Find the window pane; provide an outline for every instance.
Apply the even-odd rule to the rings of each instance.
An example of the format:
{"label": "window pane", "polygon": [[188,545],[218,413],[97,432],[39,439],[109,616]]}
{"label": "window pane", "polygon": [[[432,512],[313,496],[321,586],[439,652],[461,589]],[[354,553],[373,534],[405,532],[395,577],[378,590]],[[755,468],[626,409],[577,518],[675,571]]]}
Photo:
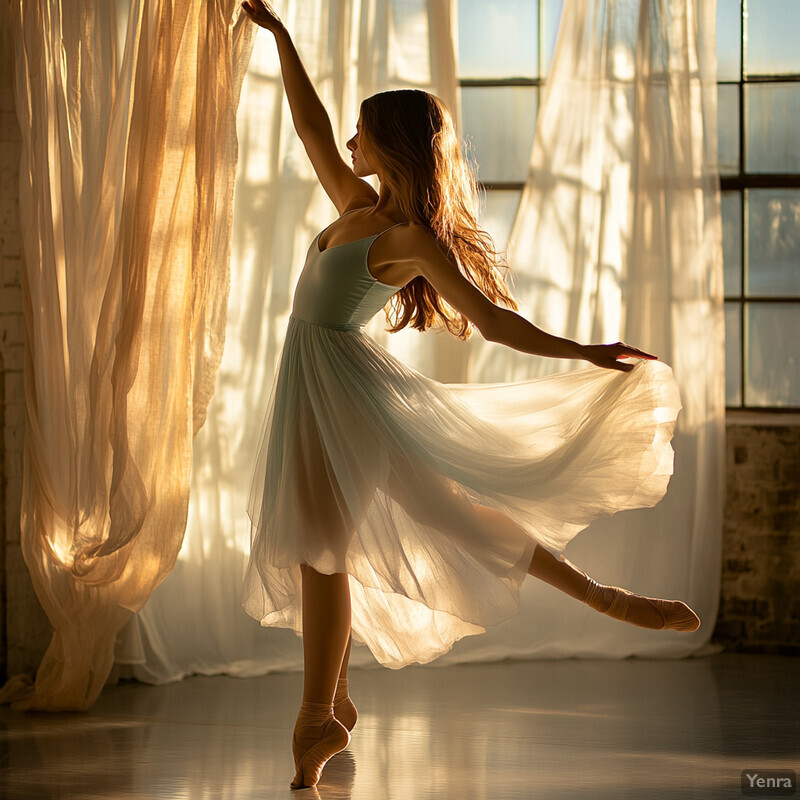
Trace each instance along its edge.
{"label": "window pane", "polygon": [[542,18],[543,42],[542,40],[543,53],[542,76],[547,75],[553,58],[564,0],[542,0]]}
{"label": "window pane", "polygon": [[766,83],[745,85],[746,121],[746,171],[753,173],[765,172],[769,173],[800,172],[800,138],[797,134],[800,123],[800,84],[785,83],[781,84]]}
{"label": "window pane", "polygon": [[734,85],[719,85],[718,90],[718,156],[719,170],[722,175],[739,174],[739,87]]}
{"label": "window pane", "polygon": [[461,78],[503,78],[524,77],[533,78],[538,76],[538,0],[458,0],[459,60],[459,74]]}
{"label": "window pane", "polygon": [[746,303],[746,384],[745,401],[748,406],[766,406],[781,407],[800,406],[800,304],[778,303],[754,303]]}
{"label": "window pane", "polygon": [[800,3],[796,0],[757,0],[747,4],[747,29],[746,70],[748,75],[772,75],[800,73],[800,51],[797,40],[800,29]]}
{"label": "window pane", "polygon": [[741,255],[741,193],[737,191],[727,191],[722,193],[721,201],[723,240],[724,280],[724,293],[726,297],[739,297],[741,293]]}
{"label": "window pane", "polygon": [[533,140],[538,102],[538,91],[536,87],[463,87],[462,92],[462,111],[465,136],[472,144],[479,167],[478,178],[484,182],[525,182]]}
{"label": "window pane", "polygon": [[742,406],[741,389],[741,304],[726,302],[725,307],[725,334],[726,338],[725,353],[725,382],[726,406]]}
{"label": "window pane", "polygon": [[517,190],[494,190],[486,192],[486,204],[479,223],[494,239],[496,248],[500,251],[506,250],[511,229],[521,198],[522,192]]}
{"label": "window pane", "polygon": [[717,0],[716,32],[717,40],[718,80],[740,80],[741,70],[741,0]]}
{"label": "window pane", "polygon": [[800,190],[763,189],[746,192],[747,214],[747,257],[746,290],[749,295],[764,296],[800,296]]}

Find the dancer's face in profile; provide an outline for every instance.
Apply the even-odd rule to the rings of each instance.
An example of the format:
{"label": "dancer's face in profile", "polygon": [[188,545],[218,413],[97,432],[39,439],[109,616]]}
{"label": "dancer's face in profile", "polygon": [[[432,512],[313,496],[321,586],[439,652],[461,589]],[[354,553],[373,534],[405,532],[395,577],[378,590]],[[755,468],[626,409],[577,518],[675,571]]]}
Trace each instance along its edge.
{"label": "dancer's face in profile", "polygon": [[376,171],[369,161],[360,143],[362,134],[362,121],[360,116],[359,118],[356,134],[348,141],[346,146],[352,152],[353,170],[358,177],[365,177],[376,174]]}

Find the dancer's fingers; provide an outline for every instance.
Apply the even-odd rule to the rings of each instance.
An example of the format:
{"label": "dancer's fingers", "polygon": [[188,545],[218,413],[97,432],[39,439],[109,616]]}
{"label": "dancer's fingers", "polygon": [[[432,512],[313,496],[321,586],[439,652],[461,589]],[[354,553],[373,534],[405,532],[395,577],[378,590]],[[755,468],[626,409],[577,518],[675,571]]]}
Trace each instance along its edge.
{"label": "dancer's fingers", "polygon": [[617,343],[617,345],[621,351],[621,355],[616,357],[625,357],[625,356],[641,358],[652,360],[658,360],[658,356],[646,352],[640,349],[633,347],[621,342]]}

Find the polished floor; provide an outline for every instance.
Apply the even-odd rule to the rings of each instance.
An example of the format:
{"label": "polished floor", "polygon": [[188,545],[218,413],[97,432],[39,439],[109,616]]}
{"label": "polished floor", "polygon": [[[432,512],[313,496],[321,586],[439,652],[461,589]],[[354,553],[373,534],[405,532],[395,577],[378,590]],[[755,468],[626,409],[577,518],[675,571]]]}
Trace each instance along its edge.
{"label": "polished floor", "polygon": [[126,800],[157,798],[197,800],[262,800],[303,798],[505,800],[595,798],[619,800],[741,798],[742,770],[798,769],[800,748],[798,659],[789,657],[724,655],[673,661],[650,660],[505,662],[497,664],[351,671],[351,693],[361,713],[349,748],[329,761],[318,789],[292,791],[291,733],[303,682],[300,674],[275,674],[260,678],[196,677],[161,687],[129,683],[108,687],[92,710],[84,714],[26,714],[0,708],[0,798],[15,799]]}

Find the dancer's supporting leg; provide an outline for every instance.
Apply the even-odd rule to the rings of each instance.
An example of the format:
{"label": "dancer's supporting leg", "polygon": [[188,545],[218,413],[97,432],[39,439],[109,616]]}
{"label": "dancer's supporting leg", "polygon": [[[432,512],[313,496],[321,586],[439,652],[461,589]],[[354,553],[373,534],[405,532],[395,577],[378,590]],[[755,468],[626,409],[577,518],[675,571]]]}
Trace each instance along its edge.
{"label": "dancer's supporting leg", "polygon": [[[566,559],[560,560],[538,545],[534,551],[528,573],[588,605],[598,611],[619,620],[642,627],[659,630],[670,629],[682,631],[693,631],[699,627],[700,621],[696,614],[683,602],[641,596],[620,588],[599,584]],[[512,526],[524,533],[518,525],[499,511],[476,505],[476,510],[480,517],[493,526]]]}
{"label": "dancer's supporting leg", "polygon": [[347,643],[337,683],[336,691],[334,697],[334,713],[336,717],[347,729],[351,731],[355,725],[358,717],[357,709],[349,696],[348,673],[349,660],[352,643],[352,636],[350,636]]}
{"label": "dancer's supporting leg", "polygon": [[304,564],[301,566],[302,580],[304,675],[303,702],[296,722],[293,740],[293,753],[297,771],[291,786],[297,788],[316,785],[325,764],[329,758],[346,747],[350,739],[347,729],[333,716],[333,699],[350,632],[350,604],[349,581],[347,573],[323,574]]}

